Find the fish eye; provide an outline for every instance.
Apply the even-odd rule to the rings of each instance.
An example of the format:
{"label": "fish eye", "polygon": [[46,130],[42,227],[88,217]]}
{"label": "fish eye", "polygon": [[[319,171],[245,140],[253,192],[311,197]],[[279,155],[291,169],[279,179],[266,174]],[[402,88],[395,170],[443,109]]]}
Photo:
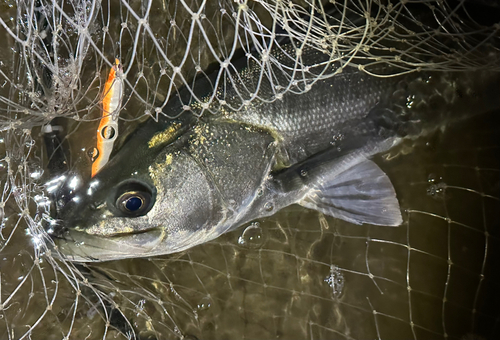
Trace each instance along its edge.
{"label": "fish eye", "polygon": [[145,197],[144,193],[134,192],[128,192],[123,194],[117,199],[116,206],[120,208],[121,211],[125,213],[136,214],[140,212],[146,205],[147,196]]}
{"label": "fish eye", "polygon": [[138,183],[126,183],[121,185],[118,191],[118,196],[115,202],[115,207],[125,216],[132,217],[136,217],[145,215],[151,208],[154,202],[152,202],[152,195],[148,188]]}

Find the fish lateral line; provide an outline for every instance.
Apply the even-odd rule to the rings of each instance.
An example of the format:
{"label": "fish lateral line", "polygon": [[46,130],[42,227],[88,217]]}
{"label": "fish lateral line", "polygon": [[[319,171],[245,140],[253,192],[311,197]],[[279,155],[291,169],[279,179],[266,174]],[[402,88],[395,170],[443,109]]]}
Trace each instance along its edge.
{"label": "fish lateral line", "polygon": [[91,177],[94,177],[109,160],[115,142],[118,136],[118,118],[123,98],[124,92],[123,66],[118,59],[115,59],[115,63],[111,69],[104,87],[102,98],[102,116],[97,131],[97,141],[94,155],[95,159],[92,164]]}

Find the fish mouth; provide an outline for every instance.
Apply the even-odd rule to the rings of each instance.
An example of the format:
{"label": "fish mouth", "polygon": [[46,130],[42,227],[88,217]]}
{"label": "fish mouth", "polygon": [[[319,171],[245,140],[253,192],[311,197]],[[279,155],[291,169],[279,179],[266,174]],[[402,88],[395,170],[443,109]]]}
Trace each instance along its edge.
{"label": "fish mouth", "polygon": [[99,235],[94,235],[72,229],[68,229],[62,234],[54,238],[55,245],[60,254],[66,259],[73,262],[101,262],[128,258],[145,257],[150,256],[151,251],[161,243],[166,237],[166,232],[161,228],[154,228],[145,232],[106,237]]}

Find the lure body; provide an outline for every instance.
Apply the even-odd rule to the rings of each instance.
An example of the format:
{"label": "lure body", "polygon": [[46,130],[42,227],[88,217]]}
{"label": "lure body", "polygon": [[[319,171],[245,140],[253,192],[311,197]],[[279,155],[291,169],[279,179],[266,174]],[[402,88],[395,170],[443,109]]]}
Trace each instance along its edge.
{"label": "lure body", "polygon": [[91,176],[94,177],[99,171],[108,161],[113,148],[113,145],[118,135],[118,117],[123,97],[124,88],[123,71],[122,63],[116,58],[115,63],[111,69],[107,80],[104,87],[102,106],[103,104],[102,117],[97,132],[97,154],[92,166],[92,172]]}

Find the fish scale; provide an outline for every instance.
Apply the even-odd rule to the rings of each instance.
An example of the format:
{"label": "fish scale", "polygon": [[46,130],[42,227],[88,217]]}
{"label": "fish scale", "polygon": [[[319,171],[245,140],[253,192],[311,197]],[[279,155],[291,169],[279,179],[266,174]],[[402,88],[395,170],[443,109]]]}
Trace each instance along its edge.
{"label": "fish scale", "polygon": [[[349,133],[353,135],[360,120],[365,119],[377,103],[387,101],[392,95],[392,89],[399,81],[398,77],[387,79],[375,78],[363,73],[349,70],[339,76],[317,82],[314,86],[333,89],[327,94],[310,91],[299,96],[289,93],[284,95],[282,99],[269,104],[257,103],[245,109],[227,114],[227,118],[267,129],[271,129],[283,139],[292,162],[300,161],[321,150],[329,147],[334,135]],[[359,130],[359,134],[364,132]],[[355,91],[351,92],[354,87]]]}

